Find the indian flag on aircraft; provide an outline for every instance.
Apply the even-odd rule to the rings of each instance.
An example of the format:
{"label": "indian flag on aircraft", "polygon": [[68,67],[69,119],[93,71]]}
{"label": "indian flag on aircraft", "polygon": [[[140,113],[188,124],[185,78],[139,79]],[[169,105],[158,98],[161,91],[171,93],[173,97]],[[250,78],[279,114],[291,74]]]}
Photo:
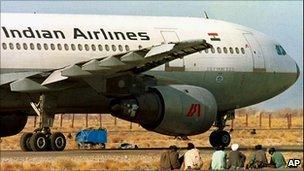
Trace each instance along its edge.
{"label": "indian flag on aircraft", "polygon": [[220,41],[221,40],[218,35],[218,33],[213,33],[215,32],[211,33],[208,33],[209,37],[210,35],[210,40],[213,41]]}

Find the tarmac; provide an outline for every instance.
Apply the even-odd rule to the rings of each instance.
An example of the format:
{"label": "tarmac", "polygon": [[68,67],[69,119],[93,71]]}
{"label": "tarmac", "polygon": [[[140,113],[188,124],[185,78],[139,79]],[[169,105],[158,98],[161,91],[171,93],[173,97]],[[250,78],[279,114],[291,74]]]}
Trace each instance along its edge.
{"label": "tarmac", "polygon": [[[24,158],[24,157],[28,158],[55,157],[65,157],[72,156],[70,157],[80,156],[84,157],[86,156],[107,155],[136,155],[147,154],[152,155],[159,154],[163,151],[168,149],[166,148],[140,148],[138,149],[105,149],[99,150],[100,149],[83,150],[79,150],[75,149],[75,150],[54,151],[30,152],[26,152],[19,150],[1,150],[0,152],[0,156],[2,159],[5,158]],[[286,152],[303,152],[303,146],[276,146],[275,148],[279,151]],[[207,154],[212,153],[214,149],[211,147],[196,147],[203,153]],[[242,151],[251,151],[254,149],[251,147],[243,147],[238,150]],[[180,151],[184,151],[186,149],[184,148],[180,148]],[[269,148],[270,147],[264,147],[265,150]]]}

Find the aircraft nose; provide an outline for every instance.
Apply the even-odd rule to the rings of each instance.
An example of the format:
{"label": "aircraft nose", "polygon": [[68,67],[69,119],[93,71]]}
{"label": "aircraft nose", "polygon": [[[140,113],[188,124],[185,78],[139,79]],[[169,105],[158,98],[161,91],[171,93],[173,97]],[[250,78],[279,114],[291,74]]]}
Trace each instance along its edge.
{"label": "aircraft nose", "polygon": [[297,73],[296,81],[299,77],[300,75],[300,70],[298,64],[295,62]]}

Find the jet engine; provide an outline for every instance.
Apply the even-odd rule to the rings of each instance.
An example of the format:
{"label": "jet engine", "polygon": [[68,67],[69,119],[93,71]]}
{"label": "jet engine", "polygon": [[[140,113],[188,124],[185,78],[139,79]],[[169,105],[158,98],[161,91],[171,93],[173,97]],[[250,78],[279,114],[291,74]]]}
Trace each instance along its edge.
{"label": "jet engine", "polygon": [[110,105],[110,108],[112,115],[129,121],[138,123],[143,127],[149,130],[163,134],[175,136],[192,135],[203,133],[210,129],[216,119],[217,107],[216,101],[213,95],[206,89],[199,87],[187,85],[171,85],[167,86],[157,86],[153,87],[146,93],[137,97],[125,99],[113,99]]}
{"label": "jet engine", "polygon": [[21,131],[22,131],[25,126],[26,125],[28,116],[25,113],[21,112],[17,112],[16,111],[12,112],[0,113],[0,137],[12,136],[13,135],[17,134]]}

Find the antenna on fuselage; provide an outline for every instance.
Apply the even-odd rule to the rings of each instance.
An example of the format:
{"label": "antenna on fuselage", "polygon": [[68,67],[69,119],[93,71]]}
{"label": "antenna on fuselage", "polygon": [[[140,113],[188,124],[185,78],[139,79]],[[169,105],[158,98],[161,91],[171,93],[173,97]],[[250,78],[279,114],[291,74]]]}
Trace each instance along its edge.
{"label": "antenna on fuselage", "polygon": [[206,11],[204,11],[205,18],[208,19],[209,19],[209,17]]}

